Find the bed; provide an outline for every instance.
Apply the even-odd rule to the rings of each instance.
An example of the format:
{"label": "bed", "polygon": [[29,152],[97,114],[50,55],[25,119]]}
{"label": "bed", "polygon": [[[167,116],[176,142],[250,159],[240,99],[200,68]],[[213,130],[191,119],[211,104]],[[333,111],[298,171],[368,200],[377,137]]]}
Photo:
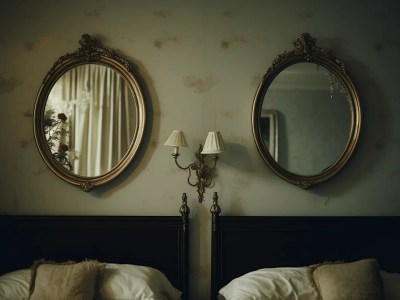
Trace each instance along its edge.
{"label": "bed", "polygon": [[[161,272],[173,287],[182,292],[182,299],[187,299],[188,291],[188,223],[189,209],[184,201],[180,209],[181,216],[5,216],[0,216],[0,234],[1,238],[0,255],[0,274],[7,274],[12,271],[31,268],[34,261],[42,259],[53,262],[64,262],[69,261],[82,262],[94,260],[115,266],[127,268],[134,266],[143,266]],[[115,272],[115,268],[109,272]],[[139,272],[136,268],[133,272]]]}
{"label": "bed", "polygon": [[[393,293],[397,294],[390,299],[399,299],[400,274],[400,217],[392,216],[382,217],[293,217],[241,216],[221,216],[218,204],[215,200],[211,209],[212,221],[212,236],[211,299],[216,299],[221,289],[231,283],[234,279],[243,278],[254,271],[262,269],[265,273],[277,270],[287,272],[287,268],[297,271],[303,267],[314,268],[322,266],[352,266],[353,263],[367,259],[376,259],[382,276],[390,276]],[[325,265],[324,262],[332,262]]]}

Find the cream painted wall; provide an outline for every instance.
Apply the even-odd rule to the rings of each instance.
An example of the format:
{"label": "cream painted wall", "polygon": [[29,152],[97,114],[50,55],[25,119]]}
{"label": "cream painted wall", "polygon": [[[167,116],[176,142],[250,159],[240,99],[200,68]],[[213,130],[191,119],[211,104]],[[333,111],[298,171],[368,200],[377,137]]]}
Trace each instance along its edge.
{"label": "cream painted wall", "polygon": [[[2,164],[0,198],[0,214],[109,215],[176,215],[182,192],[188,192],[191,211],[191,299],[207,299],[209,294],[210,256],[210,209],[212,191],[218,191],[223,214],[245,215],[400,215],[399,112],[400,22],[398,18],[400,7],[397,1],[366,0],[317,1],[229,0],[111,1],[107,0],[31,1],[2,0],[0,7],[0,131]],[[120,180],[88,194],[62,181],[49,171],[39,156],[32,133],[32,114],[35,98],[44,76],[59,56],[76,49],[82,32],[100,38],[104,45],[115,49],[135,63],[146,81],[153,109],[153,117],[151,138],[140,161],[134,163]],[[292,49],[291,43],[303,32],[309,32],[317,39],[320,46],[334,49],[345,61],[359,91],[363,113],[363,125],[359,146],[349,165],[332,180],[311,190],[304,191],[281,180],[265,166],[256,149],[251,132],[251,106],[258,82],[274,58],[283,51]],[[171,149],[161,145],[172,130],[183,128],[191,148],[182,151],[181,162],[190,162],[194,152],[210,130],[220,130],[229,148],[221,157],[215,187],[207,190],[205,204],[197,204],[195,189],[186,185],[186,173],[176,168],[170,155]]]}

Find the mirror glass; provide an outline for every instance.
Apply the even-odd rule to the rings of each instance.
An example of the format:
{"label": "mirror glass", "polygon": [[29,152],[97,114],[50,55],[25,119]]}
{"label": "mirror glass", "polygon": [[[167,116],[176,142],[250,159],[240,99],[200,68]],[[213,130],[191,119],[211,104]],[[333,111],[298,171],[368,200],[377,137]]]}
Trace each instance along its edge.
{"label": "mirror glass", "polygon": [[146,106],[142,90],[138,78],[139,74],[128,61],[111,49],[103,48],[96,39],[84,33],[79,41],[80,47],[75,51],[61,56],[54,64],[45,77],[39,90],[34,109],[34,133],[39,152],[47,166],[59,177],[67,182],[81,187],[84,191],[89,192],[98,186],[106,184],[120,175],[137,156],[144,137],[146,121]]}
{"label": "mirror glass", "polygon": [[253,102],[252,119],[252,127],[254,139],[258,150],[262,158],[271,170],[283,179],[302,188],[306,189],[325,181],[337,174],[349,160],[357,144],[361,126],[361,110],[358,95],[353,83],[341,59],[335,56],[333,51],[316,46],[316,40],[307,33],[303,33],[293,44],[295,49],[286,51],[275,58],[260,82]]}
{"label": "mirror glass", "polygon": [[[270,131],[271,113],[275,114],[275,127],[273,135],[268,135],[268,139],[264,138],[265,146],[275,160],[283,168],[293,173],[308,176],[321,173],[336,162],[345,148],[349,138],[351,121],[351,111],[346,90],[336,76],[324,67],[313,63],[303,62],[294,64],[284,69],[274,78],[265,95],[262,106],[262,115],[266,115],[265,112],[270,112],[266,119],[262,117],[262,132]],[[275,145],[271,150],[271,141]]]}
{"label": "mirror glass", "polygon": [[111,68],[100,64],[86,64],[74,67],[63,74],[55,83],[50,92],[46,103],[44,115],[45,123],[44,131],[48,146],[55,159],[67,170],[80,176],[90,177],[103,175],[111,170],[124,156],[128,150],[137,129],[138,123],[135,95],[126,81],[118,72]]}

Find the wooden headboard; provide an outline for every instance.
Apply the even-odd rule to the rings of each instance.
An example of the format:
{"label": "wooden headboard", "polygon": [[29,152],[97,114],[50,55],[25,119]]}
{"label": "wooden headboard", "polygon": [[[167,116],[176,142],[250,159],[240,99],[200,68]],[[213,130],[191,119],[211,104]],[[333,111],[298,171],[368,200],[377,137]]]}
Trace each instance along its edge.
{"label": "wooden headboard", "polygon": [[34,260],[43,258],[56,261],[94,259],[105,262],[133,264],[150,266],[158,269],[164,273],[175,287],[182,291],[185,299],[187,299],[188,291],[188,218],[189,210],[185,203],[181,208],[181,216],[42,216],[0,216],[0,274],[13,270],[30,267]]}
{"label": "wooden headboard", "polygon": [[214,208],[212,215],[212,258],[211,299],[216,299],[219,289],[237,277],[261,268],[291,266],[289,267],[305,266],[326,261],[335,261],[339,260],[350,261],[372,257],[377,259],[381,269],[391,272],[400,272],[400,217],[280,217],[252,216],[219,216],[219,210]]}

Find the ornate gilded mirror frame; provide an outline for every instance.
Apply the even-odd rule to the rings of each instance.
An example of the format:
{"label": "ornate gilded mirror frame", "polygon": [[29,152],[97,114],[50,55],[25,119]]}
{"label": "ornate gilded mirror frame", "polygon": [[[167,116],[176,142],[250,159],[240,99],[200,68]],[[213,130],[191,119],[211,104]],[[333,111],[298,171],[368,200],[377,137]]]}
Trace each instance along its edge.
{"label": "ornate gilded mirror frame", "polygon": [[[356,90],[345,68],[344,63],[341,59],[337,58],[333,52],[316,46],[316,39],[312,38],[309,33],[303,33],[294,43],[294,49],[279,55],[268,69],[257,89],[253,103],[252,114],[252,129],[256,145],[261,156],[270,169],[283,179],[304,189],[307,189],[319,183],[326,181],[340,171],[349,160],[356,146],[359,137],[361,125],[361,112],[359,98]],[[304,62],[313,63],[319,66],[325,67],[343,85],[350,108],[351,120],[349,137],[345,148],[336,162],[329,166],[320,173],[313,175],[304,175],[292,173],[284,168],[273,158],[263,142],[260,125],[263,105],[265,95],[272,82],[279,73],[291,65]]]}
{"label": "ornate gilded mirror frame", "polygon": [[[61,56],[54,64],[45,77],[39,90],[34,107],[34,135],[37,146],[41,156],[46,164],[58,177],[67,182],[74,185],[80,186],[84,191],[88,192],[99,186],[107,183],[114,179],[123,172],[137,155],[144,136],[146,121],[146,106],[142,91],[134,71],[130,63],[115,52],[114,50],[103,48],[96,39],[87,34],[83,34],[79,42],[80,46],[76,51]],[[126,152],[118,162],[106,172],[97,176],[90,177],[82,176],[75,174],[67,169],[60,162],[55,159],[54,154],[50,149],[45,134],[45,113],[46,103],[53,87],[59,78],[68,71],[74,68],[86,64],[96,64],[110,68],[119,74],[133,95],[135,102],[135,111],[136,117],[133,138]]]}

